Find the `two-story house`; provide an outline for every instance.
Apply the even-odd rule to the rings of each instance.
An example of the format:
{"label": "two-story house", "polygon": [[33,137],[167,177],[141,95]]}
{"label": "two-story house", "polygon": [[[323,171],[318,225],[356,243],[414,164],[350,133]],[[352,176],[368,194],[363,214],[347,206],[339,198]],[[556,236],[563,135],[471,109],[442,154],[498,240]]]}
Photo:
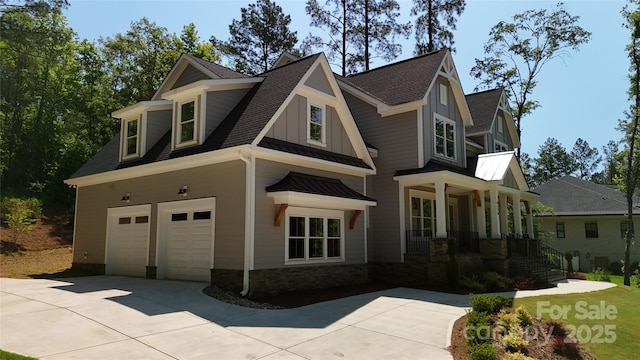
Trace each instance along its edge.
{"label": "two-story house", "polygon": [[[65,183],[77,187],[73,267],[90,268],[100,273],[204,281],[252,295],[363,282],[386,266],[402,270],[406,255],[428,253],[432,241],[454,237],[463,245],[476,241],[488,260],[505,261],[503,232],[523,233],[520,211],[513,211],[513,229],[508,229],[507,202],[519,208],[533,199],[511,150],[518,144],[502,91],[498,101],[470,102],[463,92],[450,52],[446,49],[345,78],[333,74],[323,53],[296,60],[290,56],[260,76],[250,77],[188,55],[182,55],[153,98],[116,111],[111,116],[121,119],[121,132]],[[475,126],[476,110],[486,115],[496,136],[487,136],[480,129],[469,139],[466,130]],[[527,215],[526,232],[532,232],[531,215]],[[505,148],[488,147],[488,141],[500,142]],[[428,279],[427,274],[412,274],[415,278]]]}

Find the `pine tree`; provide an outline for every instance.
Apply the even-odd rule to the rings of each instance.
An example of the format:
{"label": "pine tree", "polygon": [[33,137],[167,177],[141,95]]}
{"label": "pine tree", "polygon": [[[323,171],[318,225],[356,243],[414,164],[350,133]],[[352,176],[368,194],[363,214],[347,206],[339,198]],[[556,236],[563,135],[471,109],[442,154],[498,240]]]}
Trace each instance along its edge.
{"label": "pine tree", "polygon": [[453,32],[456,28],[457,17],[461,15],[465,8],[465,0],[413,0],[414,5],[410,12],[412,16],[419,15],[415,22],[415,31],[416,45],[415,54],[420,55],[447,47],[455,52],[453,36]]}

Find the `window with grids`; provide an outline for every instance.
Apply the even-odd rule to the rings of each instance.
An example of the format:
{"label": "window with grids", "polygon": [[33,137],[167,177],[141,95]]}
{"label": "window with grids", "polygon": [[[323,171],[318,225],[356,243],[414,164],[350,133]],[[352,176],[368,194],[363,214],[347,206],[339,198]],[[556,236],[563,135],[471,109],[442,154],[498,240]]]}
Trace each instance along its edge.
{"label": "window with grids", "polygon": [[556,225],[556,234],[557,238],[565,238],[566,236],[565,230],[565,226],[564,222],[557,222]]}
{"label": "window with grids", "polygon": [[124,157],[128,157],[138,155],[138,141],[139,137],[138,126],[138,120],[134,119],[126,122],[125,127],[124,155]]}
{"label": "window with grids", "polygon": [[343,213],[339,211],[324,211],[319,213],[315,213],[307,211],[300,211],[289,214],[287,218],[286,261],[318,261],[343,259],[344,235],[343,222]]}
{"label": "window with grids", "polygon": [[314,142],[318,143],[325,144],[325,110],[323,106],[316,104],[309,104],[308,111],[308,140]]}
{"label": "window with grids", "polygon": [[457,157],[455,151],[456,145],[455,137],[456,129],[455,122],[436,115],[435,120],[435,150],[436,154],[453,160]]}
{"label": "window with grids", "polygon": [[179,111],[180,116],[179,121],[178,143],[181,144],[190,142],[195,140],[196,118],[196,108],[195,101],[190,101],[181,104]]}
{"label": "window with grids", "polygon": [[597,222],[585,222],[585,237],[588,238],[598,238],[598,226]]}

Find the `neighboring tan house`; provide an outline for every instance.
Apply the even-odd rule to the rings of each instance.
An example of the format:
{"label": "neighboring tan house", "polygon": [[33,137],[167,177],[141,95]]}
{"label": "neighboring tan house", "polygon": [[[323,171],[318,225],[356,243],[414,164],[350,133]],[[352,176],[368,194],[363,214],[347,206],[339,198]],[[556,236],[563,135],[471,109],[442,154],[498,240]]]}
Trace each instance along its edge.
{"label": "neighboring tan house", "polygon": [[[204,281],[252,295],[362,282],[387,270],[415,278],[419,284],[435,282],[442,277],[438,267],[419,274],[406,265],[406,256],[418,255],[441,266],[442,243],[455,236],[463,252],[485,252],[471,257],[468,266],[482,265],[483,259],[496,262],[502,268],[507,258],[504,233],[533,234],[532,214],[526,209],[526,228],[523,232],[521,212],[514,212],[515,229],[507,230],[507,203],[527,206],[533,199],[513,152],[480,149],[485,144],[467,139],[465,130],[474,125],[473,109],[480,109],[504,120],[503,129],[513,127],[501,101],[468,106],[449,50],[443,50],[348,77],[334,75],[323,53],[299,59],[284,55],[271,70],[251,78],[218,65],[183,54],[152,99],[113,112],[111,116],[121,119],[121,132],[65,183],[77,187],[73,267],[92,269],[100,273]],[[519,143],[513,132],[505,131],[506,151]],[[473,152],[467,152],[470,141],[476,145]]]}
{"label": "neighboring tan house", "polygon": [[[552,213],[538,214],[534,220],[539,225],[542,232],[549,234],[549,242],[550,246],[562,252],[571,252],[579,258],[579,268],[583,271],[591,271],[596,268],[609,269],[611,262],[620,262],[624,259],[625,249],[625,243],[624,236],[627,230],[627,202],[624,194],[611,187],[594,183],[570,176],[565,176],[560,178],[551,180],[537,187],[534,191],[540,195],[537,201],[554,209]],[[640,201],[636,196],[634,208],[634,221],[635,229],[640,229]],[[640,260],[640,250],[638,245],[634,244],[631,248],[631,264]]]}

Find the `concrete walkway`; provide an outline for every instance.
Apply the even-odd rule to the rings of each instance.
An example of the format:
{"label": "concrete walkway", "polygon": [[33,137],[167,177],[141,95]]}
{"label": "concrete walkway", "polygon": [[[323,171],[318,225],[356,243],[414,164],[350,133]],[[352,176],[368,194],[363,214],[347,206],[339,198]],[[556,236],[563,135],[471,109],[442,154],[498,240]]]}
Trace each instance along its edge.
{"label": "concrete walkway", "polygon": [[[57,280],[0,278],[0,349],[43,359],[329,359],[339,358],[360,359],[451,359],[447,347],[453,322],[464,314],[469,302],[469,296],[403,288],[398,288],[286,310],[257,310],[222,303],[202,293],[203,283],[143,279],[111,276],[99,276]],[[505,293],[515,297],[595,291],[615,286],[609,283],[566,280],[553,289]]]}

